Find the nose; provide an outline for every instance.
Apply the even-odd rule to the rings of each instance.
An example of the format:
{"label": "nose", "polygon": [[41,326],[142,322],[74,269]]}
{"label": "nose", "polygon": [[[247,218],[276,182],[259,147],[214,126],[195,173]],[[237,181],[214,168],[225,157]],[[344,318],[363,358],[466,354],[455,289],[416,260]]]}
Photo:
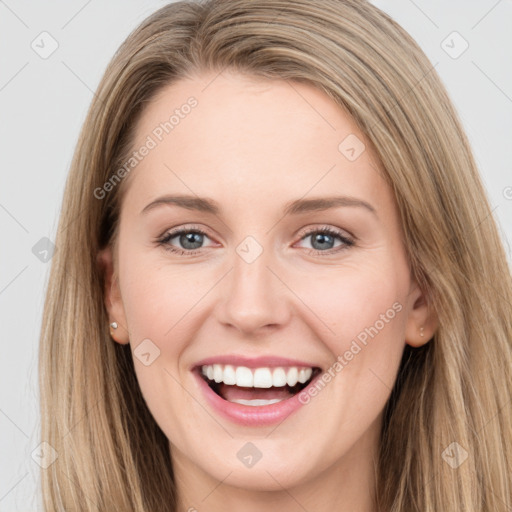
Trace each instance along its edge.
{"label": "nose", "polygon": [[258,258],[251,262],[247,261],[238,254],[234,254],[233,269],[225,278],[224,299],[217,309],[217,318],[223,324],[236,329],[246,335],[255,335],[262,331],[268,333],[269,328],[278,329],[287,323],[290,317],[291,302],[287,298],[288,289],[280,278],[269,255],[266,249]]}

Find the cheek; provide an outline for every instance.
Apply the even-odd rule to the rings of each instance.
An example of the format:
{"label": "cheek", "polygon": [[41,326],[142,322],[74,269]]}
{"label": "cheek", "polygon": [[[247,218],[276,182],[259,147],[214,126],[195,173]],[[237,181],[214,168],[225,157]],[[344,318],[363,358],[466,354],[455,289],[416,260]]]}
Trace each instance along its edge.
{"label": "cheek", "polygon": [[199,282],[195,283],[188,279],[186,274],[169,267],[162,267],[161,262],[156,263],[149,258],[133,254],[124,258],[124,268],[121,275],[123,302],[129,331],[135,371],[140,390],[154,418],[160,427],[169,435],[170,430],[177,439],[183,438],[194,429],[194,425],[200,424],[199,419],[190,415],[186,417],[181,413],[190,405],[190,396],[183,384],[187,378],[186,371],[179,365],[181,355],[193,337],[189,316],[193,317],[194,310],[193,306],[199,299],[198,293],[202,288]]}
{"label": "cheek", "polygon": [[324,377],[330,392],[320,393],[319,399],[327,410],[332,400],[341,404],[339,419],[365,416],[367,421],[383,407],[395,380],[404,346],[406,319],[405,293],[407,281],[390,259],[388,264],[382,259],[379,265],[349,265],[331,272],[329,276],[323,275],[321,279],[309,279],[301,284],[301,279],[296,282],[297,296],[306,297],[306,307],[318,315],[314,321],[316,332],[331,354],[332,363]]}
{"label": "cheek", "polygon": [[130,332],[137,338],[146,337],[157,340],[163,340],[172,335],[174,341],[179,342],[179,338],[175,334],[180,331],[181,321],[199,300],[203,291],[205,279],[201,279],[201,274],[189,271],[185,272],[177,266],[166,265],[161,261],[146,257],[142,254],[125,258],[124,276],[120,276],[123,283],[123,303]]}
{"label": "cheek", "polygon": [[[297,292],[299,296],[308,296],[307,306],[319,315],[315,322],[317,335],[321,333],[321,341],[331,354],[331,363],[322,376],[322,381],[302,397],[303,403],[313,403],[316,410],[322,411],[331,419],[324,424],[325,438],[331,440],[332,457],[344,451],[353,443],[375,422],[382,411],[393,387],[404,347],[405,313],[404,295],[400,283],[392,279],[385,279],[385,266],[372,268],[345,268],[333,273],[330,279],[310,280],[308,286]],[[316,418],[305,416],[305,422],[311,421],[309,428],[314,429]],[[345,436],[338,436],[342,430]]]}
{"label": "cheek", "polygon": [[[379,265],[349,265],[335,269],[314,278],[297,277],[294,286],[297,295],[303,298],[306,307],[317,314],[317,321],[324,325],[325,339],[334,351],[338,352],[347,348],[347,343],[374,325],[380,331],[399,332],[406,326],[400,310],[405,310],[403,302],[404,288],[400,279],[388,277],[396,275],[396,271],[391,265]],[[359,337],[364,340],[364,333]]]}

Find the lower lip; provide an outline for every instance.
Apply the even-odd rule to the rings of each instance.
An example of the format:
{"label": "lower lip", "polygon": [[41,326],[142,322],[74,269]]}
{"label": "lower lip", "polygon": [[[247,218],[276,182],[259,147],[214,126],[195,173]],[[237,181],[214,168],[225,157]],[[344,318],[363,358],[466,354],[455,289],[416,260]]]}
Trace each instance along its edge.
{"label": "lower lip", "polygon": [[208,384],[200,374],[200,370],[196,369],[193,372],[206,399],[213,409],[226,418],[241,425],[248,426],[259,426],[270,425],[281,422],[304,405],[299,399],[300,394],[306,392],[309,387],[314,384],[320,374],[315,377],[303,390],[289,398],[273,404],[258,406],[249,406],[230,402],[222,398],[210,388]]}

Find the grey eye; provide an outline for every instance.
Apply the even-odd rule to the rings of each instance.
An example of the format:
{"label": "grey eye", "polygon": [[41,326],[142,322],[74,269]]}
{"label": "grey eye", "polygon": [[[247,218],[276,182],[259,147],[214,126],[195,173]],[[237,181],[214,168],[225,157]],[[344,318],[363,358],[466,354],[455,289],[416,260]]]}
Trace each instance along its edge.
{"label": "grey eye", "polygon": [[192,250],[200,248],[203,242],[204,235],[200,233],[194,232],[188,232],[177,235],[175,238],[179,238],[179,243],[184,249],[188,249]]}
{"label": "grey eye", "polygon": [[312,247],[317,250],[330,249],[334,247],[334,243],[335,241],[333,236],[329,234],[318,232],[307,236],[312,240]]}

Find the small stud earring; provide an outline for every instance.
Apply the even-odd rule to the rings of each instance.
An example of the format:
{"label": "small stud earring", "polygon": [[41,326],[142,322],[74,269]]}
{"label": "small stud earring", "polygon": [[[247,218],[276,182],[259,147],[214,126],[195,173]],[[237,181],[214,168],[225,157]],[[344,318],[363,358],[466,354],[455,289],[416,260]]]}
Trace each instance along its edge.
{"label": "small stud earring", "polygon": [[423,333],[424,328],[422,326],[420,329],[420,336],[423,337],[424,335],[424,331]]}
{"label": "small stud earring", "polygon": [[112,322],[110,325],[110,335],[113,339],[114,337],[114,330],[118,328],[118,326],[117,322]]}

